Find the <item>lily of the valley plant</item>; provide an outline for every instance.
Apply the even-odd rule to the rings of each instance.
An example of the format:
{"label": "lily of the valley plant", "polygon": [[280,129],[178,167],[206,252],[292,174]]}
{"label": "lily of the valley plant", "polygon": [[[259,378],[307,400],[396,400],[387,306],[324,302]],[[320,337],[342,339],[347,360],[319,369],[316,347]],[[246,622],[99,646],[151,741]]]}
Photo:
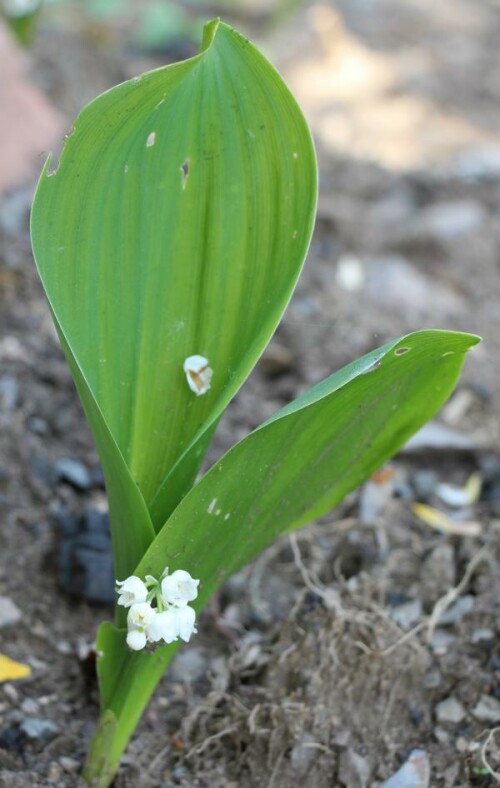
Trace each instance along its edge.
{"label": "lily of the valley plant", "polygon": [[216,588],[284,531],[296,528],[331,509],[388,458],[444,403],[455,385],[466,351],[479,340],[467,334],[426,330],[386,344],[332,375],[277,413],[230,450],[195,484],[195,479],[219,419],[266,346],[295,287],[310,241],[316,207],[317,171],[313,144],[301,111],[277,72],[246,39],[217,19],[206,26],[199,56],[145,74],[105,92],[82,111],[65,143],[58,167],[48,159],[39,183],[32,212],[32,247],[58,333],[98,449],[106,479],[118,591],[115,622],[101,624],[97,638],[101,717],[83,773],[89,784],[107,787],[150,696],[180,643],[195,633],[195,618]]}

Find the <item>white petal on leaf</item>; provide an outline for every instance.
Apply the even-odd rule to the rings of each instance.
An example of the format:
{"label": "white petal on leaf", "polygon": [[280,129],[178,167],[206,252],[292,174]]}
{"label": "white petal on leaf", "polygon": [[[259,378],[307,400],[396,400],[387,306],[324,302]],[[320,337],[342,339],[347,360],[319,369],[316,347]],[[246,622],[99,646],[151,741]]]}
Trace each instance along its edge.
{"label": "white petal on leaf", "polygon": [[185,359],[183,366],[189,388],[198,396],[205,394],[209,390],[213,371],[209,365],[209,360],[200,355],[194,355]]}

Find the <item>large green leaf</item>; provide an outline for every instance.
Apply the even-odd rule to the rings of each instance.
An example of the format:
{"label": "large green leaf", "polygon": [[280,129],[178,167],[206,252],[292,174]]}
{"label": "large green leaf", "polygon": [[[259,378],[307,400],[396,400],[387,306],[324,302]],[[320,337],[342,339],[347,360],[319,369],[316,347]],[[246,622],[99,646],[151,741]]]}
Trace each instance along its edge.
{"label": "large green leaf", "polygon": [[[316,197],[316,164],[310,134],[298,106],[276,71],[245,38],[216,20],[206,27],[201,54],[187,61],[144,74],[103,94],[82,111],[67,139],[56,171],[50,174],[48,161],[38,187],[32,213],[32,241],[38,269],[84,404],[101,457],[118,450],[158,529],[192,482],[218,418],[255,363],[277,325],[299,275],[312,232]],[[187,386],[182,367],[185,357],[195,354],[206,355],[214,371],[210,392],[198,398]],[[141,557],[133,549],[116,564],[120,575]],[[121,522],[121,539],[128,545],[134,526]],[[105,471],[110,498],[114,481],[108,467]],[[145,524],[141,544],[150,537]]]}
{"label": "large green leaf", "polygon": [[329,510],[399,449],[414,432],[430,419],[451,393],[461,369],[466,351],[480,339],[468,334],[440,331],[421,331],[384,346],[340,370],[279,412],[229,451],[202,479],[182,501],[158,535],[136,570],[140,576],[161,572],[166,565],[171,569],[184,568],[201,579],[200,605],[223,580],[256,555],[282,532],[301,525]]}

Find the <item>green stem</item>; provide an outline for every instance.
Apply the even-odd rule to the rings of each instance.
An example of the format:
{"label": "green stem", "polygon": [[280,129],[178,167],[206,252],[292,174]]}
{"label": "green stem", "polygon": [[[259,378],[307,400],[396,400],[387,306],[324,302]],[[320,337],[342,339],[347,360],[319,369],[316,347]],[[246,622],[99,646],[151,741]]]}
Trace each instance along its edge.
{"label": "green stem", "polygon": [[124,645],[125,632],[105,623],[100,628],[97,641],[97,649],[101,655],[98,660],[98,671],[103,705],[100,722],[94,734],[83,770],[83,778],[91,788],[108,788],[118,770],[121,757],[153,692],[180,644],[176,643],[158,649],[154,652],[130,652]]}

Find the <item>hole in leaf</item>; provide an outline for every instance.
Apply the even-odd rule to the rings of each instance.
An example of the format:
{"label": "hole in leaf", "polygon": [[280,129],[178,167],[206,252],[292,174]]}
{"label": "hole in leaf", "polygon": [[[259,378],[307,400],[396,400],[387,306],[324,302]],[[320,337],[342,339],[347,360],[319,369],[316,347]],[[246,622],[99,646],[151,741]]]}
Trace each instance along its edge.
{"label": "hole in leaf", "polygon": [[187,181],[189,174],[190,161],[188,157],[183,163],[180,168],[181,172],[182,182],[182,188],[185,189]]}
{"label": "hole in leaf", "polygon": [[397,356],[399,356],[404,354],[410,351],[410,348],[408,347],[399,347],[401,348],[397,348],[394,353]]}
{"label": "hole in leaf", "polygon": [[443,358],[447,356],[454,355],[455,353],[455,351],[448,351],[443,354],[442,354],[441,358]]}
{"label": "hole in leaf", "polygon": [[72,127],[64,137],[58,150],[49,154],[46,165],[47,168],[46,173],[46,177],[52,177],[57,173],[67,141],[75,132],[75,126]]}
{"label": "hole in leaf", "polygon": [[146,145],[148,147],[152,147],[155,143],[156,134],[154,131],[149,134],[147,138]]}

